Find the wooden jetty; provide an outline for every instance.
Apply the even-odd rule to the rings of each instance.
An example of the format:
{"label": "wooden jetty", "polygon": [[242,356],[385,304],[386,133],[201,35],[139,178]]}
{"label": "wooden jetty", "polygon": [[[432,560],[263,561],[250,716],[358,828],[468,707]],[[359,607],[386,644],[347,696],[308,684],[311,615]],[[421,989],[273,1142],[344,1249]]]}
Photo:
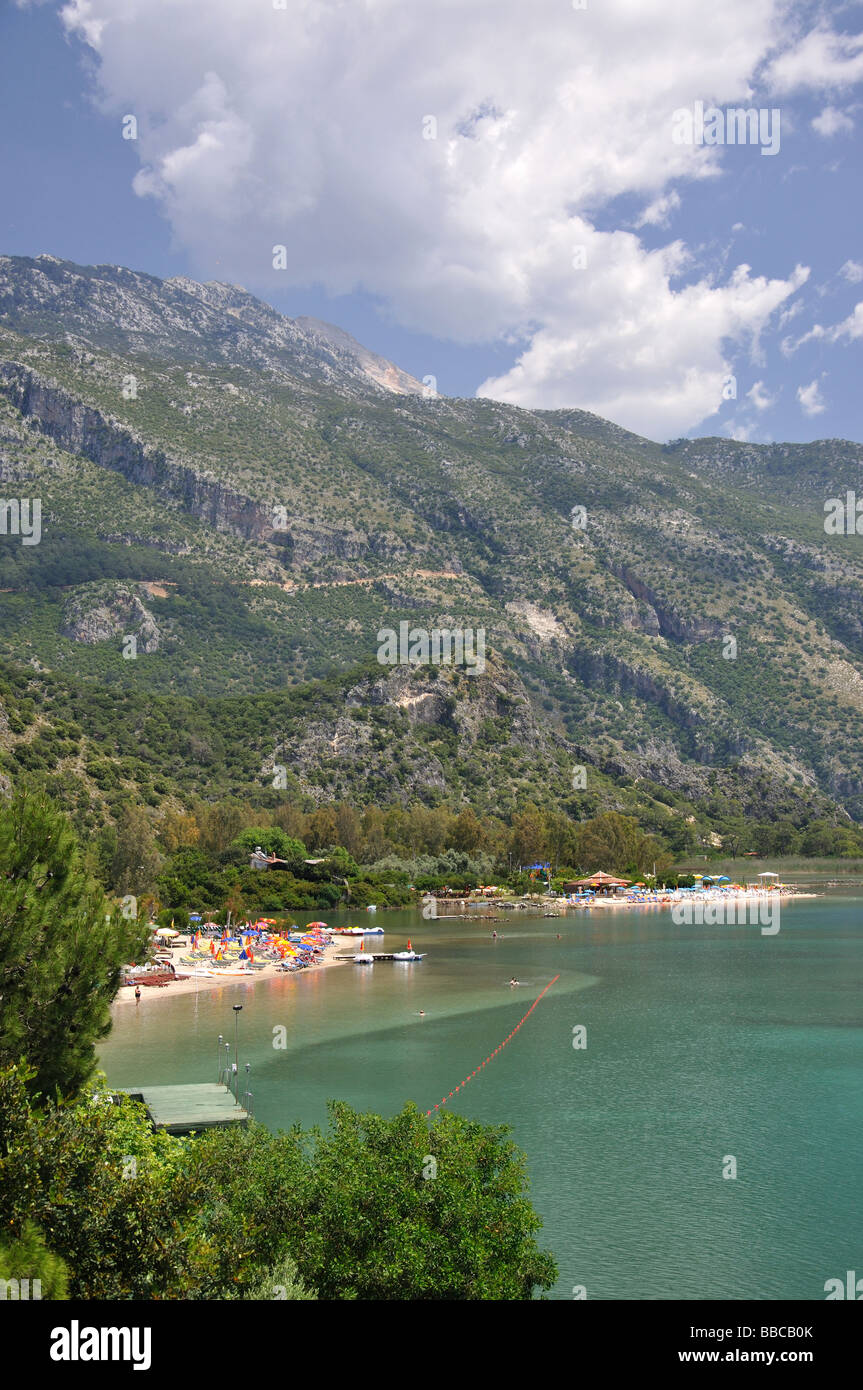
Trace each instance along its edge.
{"label": "wooden jetty", "polygon": [[163,1129],[172,1134],[181,1134],[240,1123],[245,1125],[249,1118],[248,1112],[236,1103],[233,1093],[223,1084],[201,1083],[190,1085],[157,1086],[138,1088],[124,1088],[124,1093],[142,1102],[147,1110],[154,1128]]}

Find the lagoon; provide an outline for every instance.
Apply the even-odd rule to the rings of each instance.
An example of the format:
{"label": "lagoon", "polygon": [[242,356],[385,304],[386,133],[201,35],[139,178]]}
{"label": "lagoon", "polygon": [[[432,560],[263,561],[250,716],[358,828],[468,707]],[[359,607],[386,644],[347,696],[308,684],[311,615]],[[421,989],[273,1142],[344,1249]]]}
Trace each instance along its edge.
{"label": "lagoon", "polygon": [[[381,949],[399,949],[409,938],[428,957],[418,965],[343,966],[249,983],[240,980],[190,996],[144,998],[139,1008],[116,1008],[114,1029],[100,1048],[100,1064],[118,1088],[216,1080],[219,1032],[234,1044],[234,1003],[240,1003],[240,1071],[249,1063],[255,1116],[272,1128],[325,1122],[328,1097],[389,1115],[412,1099],[424,1112],[455,1088],[504,1040],[553,976],[560,976],[510,1043],[447,1106],[481,1121],[508,1124],[528,1157],[532,1198],[545,1223],[539,1243],[555,1252],[561,1275],[550,1297],[568,1299],[582,1286],[588,1299],[823,1299],[825,1282],[860,1266],[863,1151],[863,899],[838,895],[783,903],[781,930],[771,937],[748,925],[676,925],[667,909],[568,913],[559,919],[509,912],[493,924],[423,919],[418,912],[379,912],[373,921],[387,930]],[[364,920],[340,912],[327,916],[332,926]]]}

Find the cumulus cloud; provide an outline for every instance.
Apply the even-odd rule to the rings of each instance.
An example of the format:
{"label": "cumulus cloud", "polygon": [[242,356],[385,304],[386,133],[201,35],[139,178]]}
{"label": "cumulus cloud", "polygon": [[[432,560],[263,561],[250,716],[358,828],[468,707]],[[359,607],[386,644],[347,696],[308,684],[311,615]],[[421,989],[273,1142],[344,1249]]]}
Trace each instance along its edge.
{"label": "cumulus cloud", "polygon": [[749,442],[752,435],[751,427],[745,424],[733,420],[726,422],[725,431],[728,437],[737,442]]}
{"label": "cumulus cloud", "polygon": [[[633,237],[628,247],[619,245],[596,267],[579,308],[584,328],[573,327],[574,305],[562,302],[557,314],[549,313],[546,325],[535,333],[528,348],[509,372],[483,383],[480,394],[528,406],[541,393],[544,404],[563,408],[575,399],[590,402],[590,410],[656,437],[672,422],[701,421],[719,410],[723,401],[722,387],[728,371],[721,347],[726,339],[745,341],[755,350],[761,330],[776,308],[806,280],[808,272],[799,266],[787,281],[752,277],[749,266],[739,266],[724,288],[701,282],[670,294],[668,283],[683,254],[680,244],[646,257]],[[627,234],[616,233],[616,242],[622,242]]]}
{"label": "cumulus cloud", "polygon": [[811,122],[812,128],[820,135],[828,138],[838,133],[846,133],[854,130],[854,120],[845,113],[834,107],[828,106],[816,117]]}
{"label": "cumulus cloud", "polygon": [[841,268],[840,273],[849,283],[858,283],[863,280],[863,263],[857,262],[850,259],[845,262]]}
{"label": "cumulus cloud", "polygon": [[859,302],[849,316],[843,321],[830,330],[829,336],[833,342],[845,337],[852,339],[858,339],[863,338],[863,302]]}
{"label": "cumulus cloud", "polygon": [[780,95],[806,89],[823,90],[827,89],[844,90],[863,80],[863,36],[835,33],[826,22],[822,22],[775,58],[768,67],[766,76],[770,89]]}
{"label": "cumulus cloud", "polygon": [[769,395],[765,387],[764,382],[759,380],[755,382],[751,389],[746,393],[748,398],[756,410],[762,411],[772,407],[776,402],[777,397]]}
{"label": "cumulus cloud", "polygon": [[806,386],[798,387],[796,395],[802,410],[807,416],[813,417],[826,411],[826,404],[822,398],[818,379],[814,380]]}
{"label": "cumulus cloud", "polygon": [[[479,390],[528,406],[582,405],[661,438],[684,431],[718,409],[728,350],[758,341],[771,316],[804,281],[802,269],[769,280],[739,265],[719,283],[700,270],[680,241],[649,251],[632,231],[598,230],[602,210],[624,194],[645,206],[638,226],[662,226],[689,183],[722,175],[722,148],[673,142],[673,112],[698,100],[748,105],[757,73],[768,59],[777,91],[820,79],[841,86],[859,58],[850,41],[819,28],[815,49],[794,38],[789,0],[729,0],[719,8],[694,0],[608,0],[581,12],[558,0],[532,0],[528,22],[522,0],[437,0],[433,7],[388,0],[292,0],[284,7],[216,0],[68,0],[62,12],[67,30],[95,50],[104,111],[138,117],[138,194],[156,200],[200,274],[239,281],[263,294],[274,287],[320,285],[332,295],[367,290],[399,324],[464,344],[505,338],[521,352],[514,367]],[[273,247],[286,247],[287,272],[273,269]]]}

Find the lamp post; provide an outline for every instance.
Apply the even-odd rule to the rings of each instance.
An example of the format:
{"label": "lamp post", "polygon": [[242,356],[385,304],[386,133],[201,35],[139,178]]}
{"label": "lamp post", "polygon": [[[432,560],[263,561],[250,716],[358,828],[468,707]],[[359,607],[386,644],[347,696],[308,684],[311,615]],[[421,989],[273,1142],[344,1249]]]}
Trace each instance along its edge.
{"label": "lamp post", "polygon": [[219,1065],[218,1080],[221,1081],[222,1073],[222,1059],[223,1035],[218,1035],[218,1051]]}
{"label": "lamp post", "polygon": [[236,1085],[235,1089],[236,1095],[236,1104],[239,1105],[239,1062],[238,1039],[238,1023],[239,1013],[243,1007],[242,1005],[233,1005],[233,1009],[235,1016],[235,1060],[234,1064],[236,1071]]}

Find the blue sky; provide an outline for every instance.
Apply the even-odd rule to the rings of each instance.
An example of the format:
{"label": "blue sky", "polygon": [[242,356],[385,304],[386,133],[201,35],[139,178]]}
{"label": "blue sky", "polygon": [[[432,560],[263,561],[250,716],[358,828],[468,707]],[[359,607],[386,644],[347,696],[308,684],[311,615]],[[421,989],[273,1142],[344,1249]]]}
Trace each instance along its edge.
{"label": "blue sky", "polygon": [[[718,433],[755,440],[863,437],[858,399],[863,347],[863,249],[859,131],[863,110],[863,11],[858,5],[792,5],[774,0],[729,0],[717,17],[697,0],[599,0],[584,14],[557,0],[536,0],[528,28],[516,0],[441,0],[433,9],[405,0],[299,0],[237,7],[232,0],[73,0],[64,8],[50,1],[7,6],[0,19],[0,67],[4,124],[0,252],[122,264],[153,273],[239,282],[286,313],[327,318],[418,377],[432,374],[445,395],[485,394],[527,406],[582,406],[657,439]],[[771,157],[754,145],[683,146],[671,134],[675,113],[699,103],[780,111],[781,146]],[[137,139],[122,139],[122,117],[135,113]],[[286,246],[287,271],[272,268],[275,245]]]}

